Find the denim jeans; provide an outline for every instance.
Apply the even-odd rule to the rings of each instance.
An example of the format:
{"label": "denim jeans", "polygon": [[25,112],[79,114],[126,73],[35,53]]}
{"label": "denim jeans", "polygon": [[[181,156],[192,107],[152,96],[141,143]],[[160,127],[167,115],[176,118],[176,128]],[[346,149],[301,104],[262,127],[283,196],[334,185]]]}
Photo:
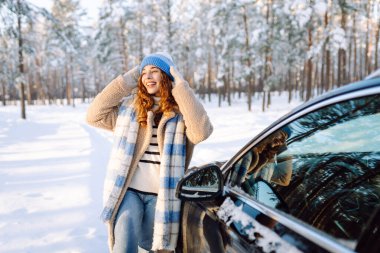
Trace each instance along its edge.
{"label": "denim jeans", "polygon": [[138,253],[138,246],[150,252],[152,245],[155,210],[157,196],[149,194],[145,194],[128,189],[121,204],[116,217],[114,230],[115,242],[113,250],[113,253]]}

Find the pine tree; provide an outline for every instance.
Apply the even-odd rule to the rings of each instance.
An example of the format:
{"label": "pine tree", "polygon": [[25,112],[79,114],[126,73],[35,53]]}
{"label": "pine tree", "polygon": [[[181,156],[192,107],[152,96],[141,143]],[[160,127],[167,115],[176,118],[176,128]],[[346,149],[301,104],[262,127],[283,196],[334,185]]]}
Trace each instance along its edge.
{"label": "pine tree", "polygon": [[80,31],[80,27],[79,22],[84,13],[81,8],[78,0],[54,0],[52,10],[52,15],[56,20],[56,22],[52,23],[52,28],[56,33],[51,34],[50,41],[52,44],[64,53],[63,66],[61,66],[64,70],[65,94],[66,94],[67,104],[75,106],[75,91],[77,90],[76,83],[77,82],[75,72],[78,67],[76,63],[78,57],[81,57],[80,51],[81,43],[83,36]]}
{"label": "pine tree", "polygon": [[[23,1],[19,0],[15,1],[8,0],[4,0],[0,2],[0,13],[2,13],[2,18],[3,24],[1,28],[1,34],[11,39],[15,39],[18,43],[8,43],[5,41],[2,42],[12,46],[17,46],[18,57],[12,58],[17,60],[18,70],[15,78],[10,82],[15,82],[19,91],[19,96],[21,108],[21,118],[26,119],[25,91],[26,81],[25,64],[24,60],[25,56],[25,50],[28,46],[25,42],[23,31],[24,25],[27,22],[35,22],[35,16],[36,12],[31,5]],[[4,66],[3,69],[4,73],[10,74],[9,67]],[[3,85],[3,96],[5,96],[5,89]],[[7,78],[3,78],[5,83]],[[5,102],[3,99],[3,105]]]}

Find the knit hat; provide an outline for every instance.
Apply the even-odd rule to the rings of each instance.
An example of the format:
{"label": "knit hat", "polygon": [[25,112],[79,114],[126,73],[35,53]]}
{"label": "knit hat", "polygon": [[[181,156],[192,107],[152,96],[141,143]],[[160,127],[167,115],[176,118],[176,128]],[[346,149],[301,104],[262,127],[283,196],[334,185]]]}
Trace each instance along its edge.
{"label": "knit hat", "polygon": [[170,66],[174,66],[174,64],[173,60],[169,54],[164,52],[158,52],[145,56],[143,60],[140,65],[140,75],[141,75],[143,68],[148,65],[153,65],[157,67],[168,75],[171,80],[174,81],[174,77],[171,75],[170,70]]}
{"label": "knit hat", "polygon": [[292,131],[290,127],[288,126],[286,126],[281,129],[281,130],[285,132],[287,135],[287,139],[289,139],[292,133]]}

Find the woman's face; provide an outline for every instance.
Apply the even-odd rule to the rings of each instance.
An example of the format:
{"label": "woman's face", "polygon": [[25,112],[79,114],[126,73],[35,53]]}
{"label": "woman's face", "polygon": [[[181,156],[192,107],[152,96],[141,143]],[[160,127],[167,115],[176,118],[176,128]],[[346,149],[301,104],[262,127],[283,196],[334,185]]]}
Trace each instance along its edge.
{"label": "woman's face", "polygon": [[159,96],[159,92],[162,78],[162,73],[160,69],[152,65],[149,65],[145,66],[141,74],[141,80],[143,84],[147,90],[149,94],[157,96]]}

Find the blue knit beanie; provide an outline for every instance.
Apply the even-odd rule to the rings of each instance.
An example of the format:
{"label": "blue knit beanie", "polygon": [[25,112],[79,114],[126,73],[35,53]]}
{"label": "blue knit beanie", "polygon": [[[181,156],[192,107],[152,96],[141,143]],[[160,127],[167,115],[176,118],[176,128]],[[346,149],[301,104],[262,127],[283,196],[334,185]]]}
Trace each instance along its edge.
{"label": "blue knit beanie", "polygon": [[170,55],[166,53],[162,52],[158,52],[145,56],[144,58],[140,65],[140,75],[141,75],[143,68],[148,65],[153,65],[157,67],[168,75],[171,80],[174,81],[174,77],[171,75],[170,70],[170,66],[174,66],[174,63]]}
{"label": "blue knit beanie", "polygon": [[292,131],[290,127],[288,126],[286,126],[281,129],[281,130],[285,132],[288,136],[287,135],[287,139],[289,139],[292,133]]}

